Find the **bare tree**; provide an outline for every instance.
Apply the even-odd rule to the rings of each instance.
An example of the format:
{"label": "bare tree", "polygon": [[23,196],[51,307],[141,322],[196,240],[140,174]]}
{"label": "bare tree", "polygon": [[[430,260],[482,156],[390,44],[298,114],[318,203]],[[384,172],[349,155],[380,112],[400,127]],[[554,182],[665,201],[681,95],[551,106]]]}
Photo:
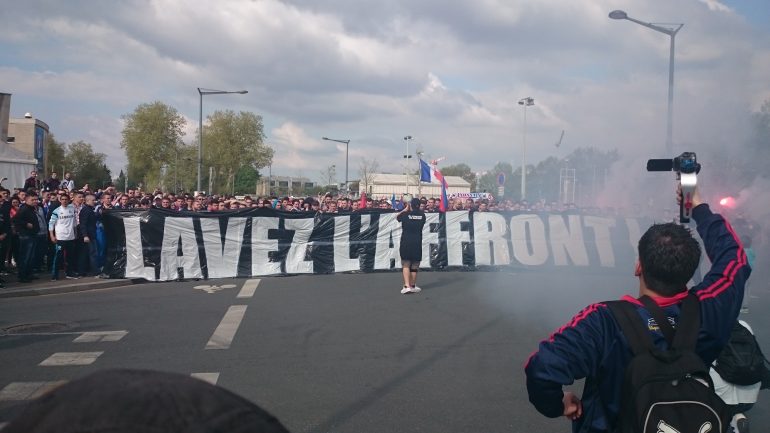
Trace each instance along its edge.
{"label": "bare tree", "polygon": [[325,187],[332,185],[336,185],[336,165],[331,165],[320,171],[322,182],[325,182]]}
{"label": "bare tree", "polygon": [[376,158],[369,159],[363,158],[359,166],[359,174],[360,178],[359,187],[359,195],[363,192],[370,192],[374,180],[374,176],[379,169],[379,163]]}

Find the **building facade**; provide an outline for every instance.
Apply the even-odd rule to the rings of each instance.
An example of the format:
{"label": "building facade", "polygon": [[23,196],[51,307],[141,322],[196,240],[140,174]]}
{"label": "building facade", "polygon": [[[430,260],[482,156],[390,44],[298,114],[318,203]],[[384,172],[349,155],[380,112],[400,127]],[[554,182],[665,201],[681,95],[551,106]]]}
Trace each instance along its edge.
{"label": "building facade", "polygon": [[42,179],[46,177],[50,168],[46,166],[46,144],[49,131],[49,127],[46,123],[27,114],[24,118],[11,118],[8,125],[8,142],[11,147],[25,155],[30,159],[37,159],[37,169]]}
{"label": "building facade", "polygon": [[[441,193],[441,187],[439,184],[422,182],[419,181],[419,176],[415,175],[377,173],[369,175],[366,179],[359,179],[360,192],[366,191],[368,197],[377,198],[391,198],[394,194],[398,197],[405,193],[420,197],[439,197]],[[448,194],[457,193],[469,193],[471,188],[470,183],[461,177],[457,176],[445,176]]]}
{"label": "building facade", "polygon": [[[10,116],[11,94],[0,92],[0,180],[0,184],[6,188],[19,188],[23,186],[24,181],[29,175],[32,170],[36,170],[38,163],[31,154],[15,149],[16,139],[14,135],[15,129],[11,127]],[[42,138],[42,143],[45,144],[45,134]],[[48,126],[44,124],[46,133]],[[34,137],[32,141],[34,144]]]}
{"label": "building facade", "polygon": [[276,195],[280,196],[293,195],[304,195],[309,193],[309,191],[316,187],[316,183],[305,177],[274,176],[263,177],[258,181],[257,196],[263,196]]}

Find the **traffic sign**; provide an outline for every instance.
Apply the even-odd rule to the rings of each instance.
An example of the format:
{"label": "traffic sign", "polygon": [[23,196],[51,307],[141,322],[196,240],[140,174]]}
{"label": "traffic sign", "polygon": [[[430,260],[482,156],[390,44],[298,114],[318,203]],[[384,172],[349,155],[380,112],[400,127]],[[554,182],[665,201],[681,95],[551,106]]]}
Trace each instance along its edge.
{"label": "traffic sign", "polygon": [[502,172],[497,175],[497,182],[498,186],[504,186],[506,178],[504,172],[503,174]]}

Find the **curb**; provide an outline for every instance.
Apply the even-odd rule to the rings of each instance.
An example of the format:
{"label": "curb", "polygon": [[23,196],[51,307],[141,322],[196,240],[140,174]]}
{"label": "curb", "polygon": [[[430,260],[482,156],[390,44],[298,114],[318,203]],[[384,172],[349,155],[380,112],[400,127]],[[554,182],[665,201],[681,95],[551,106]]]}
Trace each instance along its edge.
{"label": "curb", "polygon": [[103,280],[80,282],[69,284],[44,287],[45,286],[12,288],[0,289],[0,298],[8,298],[34,296],[69,293],[128,286],[145,281],[141,279],[112,279],[110,280]]}

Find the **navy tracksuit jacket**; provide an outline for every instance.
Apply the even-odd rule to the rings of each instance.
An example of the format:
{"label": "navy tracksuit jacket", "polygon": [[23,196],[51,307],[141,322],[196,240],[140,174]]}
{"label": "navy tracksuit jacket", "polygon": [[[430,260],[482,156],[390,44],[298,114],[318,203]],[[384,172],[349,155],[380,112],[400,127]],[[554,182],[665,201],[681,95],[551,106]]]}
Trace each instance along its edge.
{"label": "navy tracksuit jacket", "polygon": [[[573,432],[588,433],[610,432],[614,430],[621,404],[621,392],[625,369],[633,355],[616,321],[605,304],[597,303],[587,307],[546,340],[540,343],[538,351],[531,356],[525,368],[529,398],[539,412],[549,417],[557,417],[563,414],[562,387],[582,378],[586,379],[582,396],[583,416],[573,423]],[[712,213],[707,204],[701,204],[692,211],[712,267],[701,283],[691,289],[700,300],[702,322],[696,351],[706,365],[711,365],[727,342],[742,305],[745,283],[751,272],[745,253],[734,231],[721,215]],[[635,304],[642,320],[647,323],[657,347],[666,348],[665,340],[651,316],[637,299],[625,295],[622,300]],[[671,298],[654,298],[670,319],[676,322],[680,311],[680,303],[687,295],[687,291]]]}

